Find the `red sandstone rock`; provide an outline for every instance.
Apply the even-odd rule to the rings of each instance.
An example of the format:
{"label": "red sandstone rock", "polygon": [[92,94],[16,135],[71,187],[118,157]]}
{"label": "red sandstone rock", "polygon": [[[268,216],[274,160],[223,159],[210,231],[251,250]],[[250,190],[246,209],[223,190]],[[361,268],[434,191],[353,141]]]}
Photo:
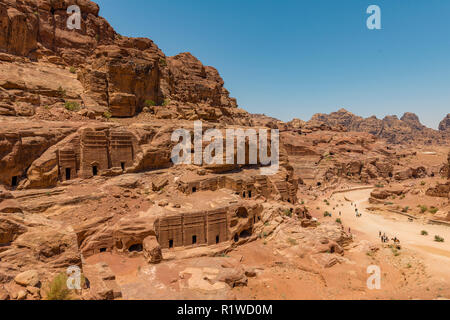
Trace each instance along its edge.
{"label": "red sandstone rock", "polygon": [[150,236],[146,238],[145,238],[143,242],[143,248],[144,256],[147,260],[148,263],[152,264],[156,264],[161,262],[163,258],[160,245],[159,244],[156,237],[154,236]]}

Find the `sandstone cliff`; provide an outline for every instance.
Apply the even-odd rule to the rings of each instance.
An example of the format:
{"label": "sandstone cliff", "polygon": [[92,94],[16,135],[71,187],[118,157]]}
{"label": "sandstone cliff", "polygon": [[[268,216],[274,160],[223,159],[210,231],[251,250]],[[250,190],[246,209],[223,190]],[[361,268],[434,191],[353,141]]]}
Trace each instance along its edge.
{"label": "sandstone cliff", "polygon": [[125,37],[116,33],[106,20],[99,16],[99,6],[93,2],[86,0],[75,1],[81,10],[81,30],[69,30],[65,24],[69,16],[66,11],[73,1],[61,0],[57,1],[45,0],[32,1],[0,0],[0,115],[15,116],[33,116],[38,106],[46,107],[61,103],[73,102],[100,115],[106,112],[121,117],[133,116],[146,107],[174,105],[186,105],[191,108],[193,103],[205,107],[222,108],[221,116],[226,108],[236,108],[237,104],[235,99],[229,97],[229,93],[224,87],[224,82],[215,68],[204,66],[200,61],[187,52],[173,57],[167,57],[150,39]]}

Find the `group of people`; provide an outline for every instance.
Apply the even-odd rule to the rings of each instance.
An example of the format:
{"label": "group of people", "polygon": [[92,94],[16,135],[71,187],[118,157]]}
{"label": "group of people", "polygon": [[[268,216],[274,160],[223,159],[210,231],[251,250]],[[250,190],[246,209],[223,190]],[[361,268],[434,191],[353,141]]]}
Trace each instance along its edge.
{"label": "group of people", "polygon": [[[354,204],[355,208],[355,213],[357,218],[358,218],[362,217],[362,213],[359,213],[358,209],[356,204]],[[350,204],[353,206],[353,203]]]}
{"label": "group of people", "polygon": [[[379,232],[379,236],[381,240],[382,243],[388,243],[390,241],[388,236],[386,236],[386,234],[381,232],[380,230]],[[400,244],[400,240],[396,237],[395,237],[391,239],[394,243],[394,244],[398,245]]]}

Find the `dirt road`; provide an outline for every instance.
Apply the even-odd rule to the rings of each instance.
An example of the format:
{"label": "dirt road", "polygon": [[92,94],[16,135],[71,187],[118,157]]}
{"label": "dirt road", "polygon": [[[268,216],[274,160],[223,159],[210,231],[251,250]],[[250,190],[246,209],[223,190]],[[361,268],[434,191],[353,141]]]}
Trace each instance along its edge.
{"label": "dirt road", "polygon": [[[410,222],[407,217],[393,213],[372,213],[366,209],[371,205],[367,202],[370,194],[373,190],[358,190],[334,195],[330,199],[331,208],[339,204],[332,213],[334,218],[339,216],[339,211],[341,211],[341,218],[345,227],[351,229],[355,236],[359,238],[381,243],[379,236],[379,232],[385,233],[390,239],[396,237],[400,240],[403,247],[416,251],[424,261],[427,266],[432,273],[446,280],[450,280],[450,227],[439,225],[431,225],[416,221]],[[433,241],[436,234],[445,239],[443,243]],[[362,216],[357,218],[355,212],[355,207]],[[421,235],[422,229],[428,232],[427,236]]]}

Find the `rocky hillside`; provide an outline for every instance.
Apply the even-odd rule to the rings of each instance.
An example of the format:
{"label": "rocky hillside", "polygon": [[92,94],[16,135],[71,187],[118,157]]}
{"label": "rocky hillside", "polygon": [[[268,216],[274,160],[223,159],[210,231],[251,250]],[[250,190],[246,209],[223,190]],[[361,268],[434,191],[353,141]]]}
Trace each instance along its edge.
{"label": "rocky hillside", "polygon": [[440,131],[449,132],[450,132],[450,114],[446,114],[448,115],[440,122],[439,129]]}
{"label": "rocky hillside", "polygon": [[398,143],[421,142],[425,144],[438,143],[446,143],[446,134],[444,131],[448,122],[443,121],[440,128],[441,132],[428,128],[420,123],[418,116],[413,113],[406,113],[399,119],[394,115],[379,119],[374,116],[367,118],[363,118],[352,113],[344,109],[340,109],[339,111],[328,114],[317,114],[313,116],[311,120],[307,122],[307,126],[319,127],[324,125],[342,129],[347,131],[366,132],[387,140],[390,143]]}
{"label": "rocky hillside", "polygon": [[[224,82],[215,68],[203,65],[199,60],[189,53],[183,53],[173,57],[167,57],[151,40],[144,38],[130,38],[117,34],[106,20],[99,16],[99,6],[92,1],[84,0],[75,1],[80,6],[82,19],[81,30],[69,30],[65,24],[69,16],[66,11],[73,1],[58,1],[44,0],[32,1],[0,0],[0,115],[11,116],[33,116],[39,112],[39,107],[46,109],[63,105],[74,108],[82,108],[92,116],[102,116],[131,117],[144,110],[156,114],[160,111],[157,106],[163,106],[172,111],[172,117],[219,119],[230,122],[236,118],[237,104],[224,87]],[[196,112],[189,111],[195,104]],[[163,114],[159,118],[168,116]]]}

